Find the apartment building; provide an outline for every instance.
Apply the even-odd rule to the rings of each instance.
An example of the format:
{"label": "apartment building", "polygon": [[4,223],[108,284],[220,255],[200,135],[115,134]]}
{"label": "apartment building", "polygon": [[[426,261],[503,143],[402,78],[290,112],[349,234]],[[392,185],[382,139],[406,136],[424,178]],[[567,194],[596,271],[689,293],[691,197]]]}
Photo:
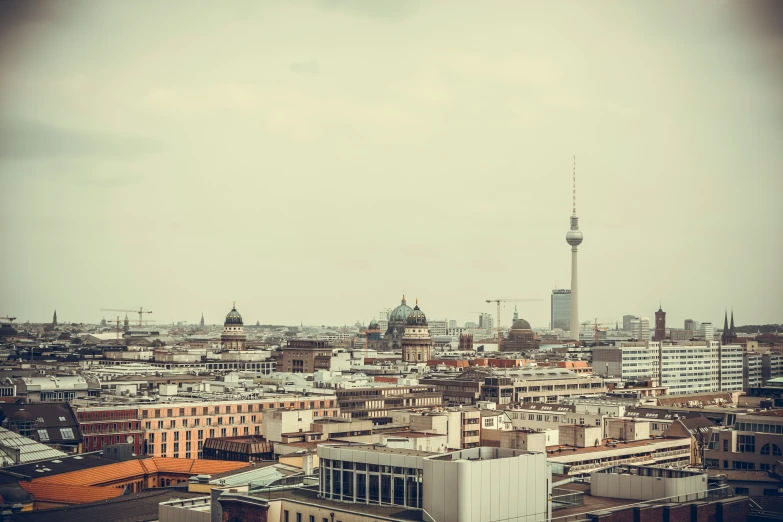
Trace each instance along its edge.
{"label": "apartment building", "polygon": [[522,367],[505,369],[471,368],[456,377],[449,378],[437,377],[421,379],[420,383],[434,385],[443,395],[444,401],[448,404],[475,404],[479,401],[493,402],[500,406],[515,403],[535,402],[556,403],[568,398],[601,393],[606,393],[607,389],[603,379],[591,375],[579,374],[563,369]]}
{"label": "apartment building", "polygon": [[777,352],[769,352],[762,355],[762,379],[764,385],[769,380],[774,378],[783,377],[783,353]]}
{"label": "apartment building", "polygon": [[636,382],[646,380],[658,380],[660,386],[668,389],[668,393],[673,395],[725,391],[739,391],[743,389],[744,346],[735,344],[722,345],[717,341],[684,341],[676,343],[649,342],[645,343],[623,343],[619,346],[597,347],[593,349],[593,372],[598,375],[618,378],[626,382]]}
{"label": "apartment building", "polygon": [[203,441],[209,438],[249,435],[263,435],[263,418],[265,411],[280,408],[294,408],[311,410],[314,418],[339,417],[339,409],[335,398],[282,395],[262,399],[188,402],[162,402],[121,406],[86,406],[77,408],[77,415],[84,438],[85,451],[97,451],[109,444],[120,442],[134,443],[136,454],[180,458],[202,458]]}
{"label": "apartment building", "polygon": [[724,428],[712,428],[708,445],[704,455],[704,460],[707,467],[714,469],[729,470],[749,470],[770,471],[777,461],[783,460],[783,410],[773,410],[756,414],[736,415],[736,421],[732,427]]}
{"label": "apartment building", "polygon": [[[288,341],[287,346],[282,349],[282,354],[281,361],[277,368],[278,371],[294,373],[313,373],[317,370],[337,370],[342,368],[333,368],[332,359],[335,354],[338,350],[331,347],[330,343],[326,340],[302,339],[293,339]],[[347,357],[348,363],[346,370],[350,367],[349,357]]]}
{"label": "apartment building", "polygon": [[743,391],[762,386],[763,382],[762,373],[762,354],[755,352],[748,352],[743,355]]}
{"label": "apartment building", "polygon": [[429,407],[428,408],[444,406],[442,392],[438,392],[435,385],[420,385],[384,386],[335,390],[337,403],[344,418],[373,418],[383,422],[382,418],[388,417],[391,410],[400,409]]}

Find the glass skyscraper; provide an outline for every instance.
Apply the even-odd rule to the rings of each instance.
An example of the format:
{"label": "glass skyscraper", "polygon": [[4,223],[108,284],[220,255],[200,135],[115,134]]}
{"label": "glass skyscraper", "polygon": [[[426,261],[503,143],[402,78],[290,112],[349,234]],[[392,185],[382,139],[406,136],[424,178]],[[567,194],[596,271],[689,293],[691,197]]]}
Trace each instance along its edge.
{"label": "glass skyscraper", "polygon": [[567,289],[553,289],[551,297],[551,318],[550,325],[551,329],[560,329],[568,331],[570,327],[570,316],[571,294],[571,290]]}

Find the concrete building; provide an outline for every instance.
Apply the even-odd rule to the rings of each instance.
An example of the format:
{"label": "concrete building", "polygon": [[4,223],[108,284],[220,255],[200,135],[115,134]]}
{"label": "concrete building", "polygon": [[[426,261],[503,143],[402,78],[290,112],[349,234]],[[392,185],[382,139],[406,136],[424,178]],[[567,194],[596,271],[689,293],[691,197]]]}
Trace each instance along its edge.
{"label": "concrete building", "polygon": [[637,318],[631,319],[630,326],[630,331],[634,339],[635,339],[641,342],[646,342],[650,341],[650,320],[646,316],[641,318]]}
{"label": "concrete building", "polygon": [[269,441],[276,442],[283,442],[283,436],[286,434],[310,432],[313,422],[313,410],[308,410],[275,409],[264,412],[263,424],[264,438]]}
{"label": "concrete building", "polygon": [[302,339],[293,339],[288,341],[286,346],[282,350],[282,358],[277,370],[292,373],[313,373],[318,370],[332,370],[331,360],[337,350],[331,347],[327,340]]}
{"label": "concrete building", "polygon": [[632,328],[631,326],[631,322],[635,319],[639,319],[640,318],[634,315],[624,315],[623,318],[623,331],[627,332],[631,332]]}
{"label": "concrete building", "polygon": [[713,326],[711,322],[703,322],[700,326],[699,333],[700,337],[708,341],[714,340],[714,330]]}
{"label": "concrete building", "polygon": [[783,353],[777,352],[770,352],[762,354],[762,380],[765,386],[768,380],[783,377]]}
{"label": "concrete building", "polygon": [[762,354],[754,352],[748,352],[743,355],[743,390],[747,391],[751,388],[761,387],[763,383],[763,376],[762,365],[763,358]]}
{"label": "concrete building", "polygon": [[629,342],[616,346],[600,346],[592,348],[593,362],[593,371],[597,376],[618,378],[624,381],[641,381],[655,378],[659,375],[658,347],[657,343]]}
{"label": "concrete building", "polygon": [[641,500],[657,500],[665,498],[673,502],[682,502],[707,498],[709,486],[706,473],[699,471],[668,469],[646,466],[623,465],[611,467],[591,473],[590,483],[592,496]]}
{"label": "concrete building", "polygon": [[548,520],[551,516],[550,498],[552,485],[551,472],[544,453],[500,448],[476,448],[441,454],[369,445],[322,445],[317,449],[321,464],[319,496],[324,499],[343,502],[400,506],[420,509],[424,521],[511,521]]}
{"label": "concrete building", "polygon": [[757,414],[737,415],[733,426],[722,428],[713,428],[711,432],[708,445],[704,453],[704,461],[707,467],[713,469],[752,470],[771,471],[777,461],[783,460],[783,415],[780,414],[782,410],[774,410]]}
{"label": "concrete building", "polygon": [[436,385],[420,385],[384,386],[342,389],[335,392],[342,416],[346,418],[372,418],[378,422],[385,422],[391,410],[443,406],[443,394],[436,390]]}

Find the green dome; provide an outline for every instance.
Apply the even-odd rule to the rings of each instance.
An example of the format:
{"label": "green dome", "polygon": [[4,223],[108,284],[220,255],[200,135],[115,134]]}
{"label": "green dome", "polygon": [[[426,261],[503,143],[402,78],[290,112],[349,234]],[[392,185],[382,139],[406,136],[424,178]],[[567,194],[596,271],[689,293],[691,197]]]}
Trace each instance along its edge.
{"label": "green dome", "polygon": [[392,311],[389,318],[389,322],[405,322],[410,315],[413,311],[406,303],[405,296],[402,297],[401,304]]}

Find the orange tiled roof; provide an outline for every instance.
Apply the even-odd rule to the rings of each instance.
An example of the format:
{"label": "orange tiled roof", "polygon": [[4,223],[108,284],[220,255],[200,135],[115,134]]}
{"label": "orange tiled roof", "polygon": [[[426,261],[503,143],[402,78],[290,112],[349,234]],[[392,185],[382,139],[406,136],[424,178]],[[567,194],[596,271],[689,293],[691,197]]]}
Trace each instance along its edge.
{"label": "orange tiled roof", "polygon": [[130,461],[121,462],[80,470],[44,477],[33,479],[33,482],[92,486],[117,481],[147,474],[144,468],[139,460],[128,460]]}
{"label": "orange tiled roof", "polygon": [[35,500],[68,504],[80,504],[104,500],[120,496],[124,493],[122,488],[102,486],[85,486],[69,484],[63,484],[43,483],[35,480],[31,482],[19,482],[20,487],[34,496]]}
{"label": "orange tiled roof", "polygon": [[139,460],[132,460],[121,462],[34,479],[32,482],[52,484],[64,484],[88,486],[100,485],[153,474],[162,473],[195,475],[200,474],[216,474],[231,471],[250,465],[244,462],[195,459],[181,459],[156,457]]}

